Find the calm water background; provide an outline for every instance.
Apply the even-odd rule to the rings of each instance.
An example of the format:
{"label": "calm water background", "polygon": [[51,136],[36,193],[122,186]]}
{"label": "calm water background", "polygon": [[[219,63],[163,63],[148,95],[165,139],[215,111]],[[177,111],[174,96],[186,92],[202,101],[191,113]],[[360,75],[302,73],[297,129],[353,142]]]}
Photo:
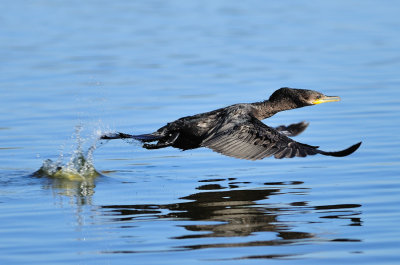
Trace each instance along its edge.
{"label": "calm water background", "polygon": [[[400,74],[400,3],[396,1],[93,1],[4,1],[0,2],[0,252],[0,264],[271,264],[398,264],[400,260],[400,151]],[[174,149],[144,150],[138,145],[115,140],[102,145],[94,152],[94,166],[103,174],[92,181],[84,182],[33,176],[47,158],[68,162],[80,138],[85,149],[95,142],[96,131],[118,130],[130,133],[149,132],[177,118],[240,102],[251,102],[265,99],[276,89],[283,86],[307,88],[342,97],[343,101],[280,113],[266,122],[271,125],[288,124],[306,119],[311,125],[297,140],[329,150],[341,149],[362,140],[364,145],[354,154],[344,159],[320,156],[281,160],[244,161],[222,156],[206,149],[182,152]],[[81,126],[80,136],[73,134]]]}

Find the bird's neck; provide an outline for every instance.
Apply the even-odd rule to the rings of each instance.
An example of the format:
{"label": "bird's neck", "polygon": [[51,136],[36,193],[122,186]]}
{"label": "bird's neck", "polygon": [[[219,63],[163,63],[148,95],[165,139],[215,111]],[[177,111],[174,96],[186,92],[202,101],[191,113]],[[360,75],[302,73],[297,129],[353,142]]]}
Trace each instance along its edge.
{"label": "bird's neck", "polygon": [[276,101],[273,102],[267,100],[260,102],[252,103],[252,105],[255,109],[255,113],[254,114],[257,119],[262,120],[270,117],[281,111],[283,111],[293,109],[299,107],[294,104],[294,103],[290,102]]}

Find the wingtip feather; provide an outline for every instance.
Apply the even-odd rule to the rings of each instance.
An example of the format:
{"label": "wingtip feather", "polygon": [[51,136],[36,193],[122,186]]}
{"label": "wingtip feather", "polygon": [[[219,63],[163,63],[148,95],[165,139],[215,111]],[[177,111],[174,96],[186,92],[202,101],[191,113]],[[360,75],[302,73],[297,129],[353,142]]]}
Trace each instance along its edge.
{"label": "wingtip feather", "polygon": [[359,148],[362,143],[363,142],[359,142],[359,143],[353,145],[346,149],[340,151],[332,152],[327,152],[319,150],[318,150],[320,154],[327,155],[327,156],[342,157],[347,156],[353,153]]}

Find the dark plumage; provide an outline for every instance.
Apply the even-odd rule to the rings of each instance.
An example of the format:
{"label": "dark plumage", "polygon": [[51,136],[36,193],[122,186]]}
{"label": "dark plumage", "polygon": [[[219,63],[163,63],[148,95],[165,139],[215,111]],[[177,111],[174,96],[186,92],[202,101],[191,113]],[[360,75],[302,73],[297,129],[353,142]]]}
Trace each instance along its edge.
{"label": "dark plumage", "polygon": [[[209,148],[216,152],[229,156],[243,159],[256,160],[271,156],[278,158],[304,157],[308,155],[320,154],[339,157],[346,156],[357,150],[361,142],[341,151],[333,152],[321,151],[318,147],[296,142],[287,136],[295,136],[302,132],[309,124],[303,122],[286,127],[282,126],[275,128],[269,127],[260,121],[270,117],[278,112],[327,102],[340,101],[340,97],[329,97],[315,91],[302,89],[282,88],[273,93],[269,99],[261,102],[236,104],[209,112],[181,118],[166,125],[151,134],[135,135],[116,133],[103,135],[100,139],[111,139],[132,138],[144,142],[143,147],[147,149],[156,149],[170,146],[184,150],[205,147]],[[157,142],[152,145],[148,142]]]}

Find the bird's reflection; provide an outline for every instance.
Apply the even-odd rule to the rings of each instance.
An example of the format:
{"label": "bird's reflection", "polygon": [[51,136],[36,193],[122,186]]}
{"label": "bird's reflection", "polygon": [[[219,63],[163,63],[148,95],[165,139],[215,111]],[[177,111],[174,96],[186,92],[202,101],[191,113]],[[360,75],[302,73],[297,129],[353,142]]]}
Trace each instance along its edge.
{"label": "bird's reflection", "polygon": [[[361,240],[353,238],[327,238],[314,231],[319,229],[313,229],[314,224],[324,223],[331,224],[333,219],[350,226],[362,226],[360,204],[316,205],[304,199],[310,191],[309,187],[301,181],[254,183],[247,181],[240,181],[234,178],[207,178],[198,182],[195,193],[179,198],[181,202],[166,204],[141,204],[93,205],[92,201],[95,185],[95,177],[88,181],[78,181],[74,179],[62,178],[44,178],[36,173],[36,177],[46,180],[44,185],[55,192],[58,198],[70,197],[69,203],[77,205],[77,223],[80,227],[84,222],[83,206],[90,206],[90,209],[96,212],[93,216],[101,217],[97,221],[93,219],[94,223],[100,222],[103,226],[119,224],[122,234],[135,233],[135,228],[139,225],[126,225],[130,223],[153,222],[159,220],[166,220],[173,223],[174,227],[183,228],[183,232],[173,234],[168,238],[176,243],[168,251],[190,250],[212,248],[252,247],[267,246],[281,246],[304,242],[319,242],[324,241],[347,242],[356,242]],[[264,255],[239,257],[243,259],[283,258],[294,254],[270,254]],[[106,253],[140,253],[135,247],[131,250],[114,249]]]}
{"label": "bird's reflection", "polygon": [[281,220],[281,216],[292,214],[303,214],[311,212],[318,212],[320,219],[328,218],[347,219],[349,225],[361,225],[360,213],[356,209],[362,205],[350,204],[315,206],[310,206],[308,202],[292,202],[288,204],[276,204],[267,202],[269,198],[284,194],[303,194],[309,191],[300,181],[266,183],[261,187],[246,189],[240,188],[243,183],[237,182],[233,178],[229,179],[219,179],[202,181],[197,188],[200,192],[179,198],[185,202],[171,204],[157,205],[146,204],[128,205],[107,205],[101,206],[104,215],[114,222],[132,222],[145,219],[165,219],[183,221],[191,221],[178,226],[184,227],[189,233],[174,237],[174,239],[211,238],[222,237],[244,237],[260,232],[270,232],[272,236],[265,241],[250,241],[238,243],[224,243],[189,245],[182,246],[182,248],[191,249],[222,247],[253,246],[263,246],[290,244],[299,240],[313,238],[317,236],[311,232],[296,231],[296,227],[287,222]]}

